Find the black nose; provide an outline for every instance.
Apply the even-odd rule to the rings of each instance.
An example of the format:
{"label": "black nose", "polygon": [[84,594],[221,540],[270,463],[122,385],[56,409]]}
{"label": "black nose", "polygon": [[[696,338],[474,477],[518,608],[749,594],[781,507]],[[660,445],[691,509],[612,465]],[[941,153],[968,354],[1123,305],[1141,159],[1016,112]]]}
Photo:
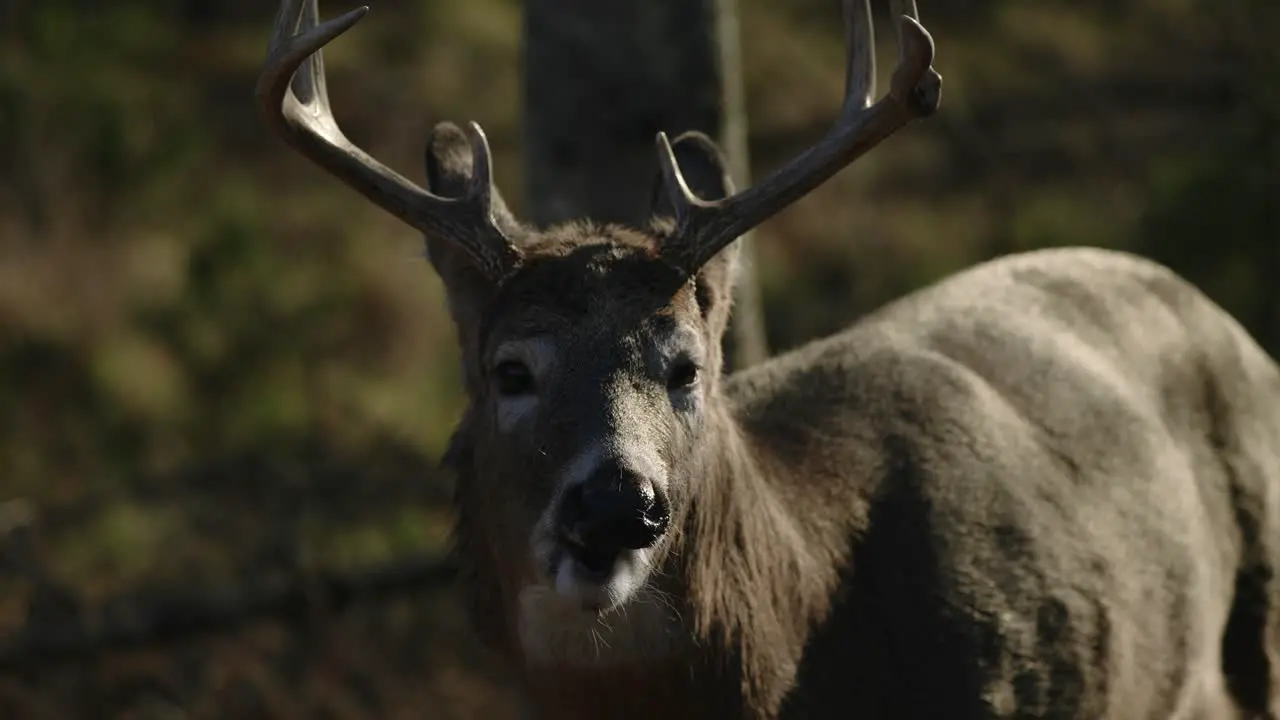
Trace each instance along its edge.
{"label": "black nose", "polygon": [[606,462],[586,482],[573,487],[566,495],[561,515],[562,526],[574,542],[595,548],[630,549],[634,550],[652,547],[666,531],[669,523],[669,511],[666,499],[656,492],[652,482],[622,468],[615,462]]}

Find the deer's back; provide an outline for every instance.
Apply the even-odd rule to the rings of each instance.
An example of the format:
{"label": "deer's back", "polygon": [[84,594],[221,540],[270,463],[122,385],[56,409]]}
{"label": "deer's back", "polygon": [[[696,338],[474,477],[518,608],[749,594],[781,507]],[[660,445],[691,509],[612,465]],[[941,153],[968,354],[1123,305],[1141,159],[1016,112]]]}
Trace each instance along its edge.
{"label": "deer's back", "polygon": [[802,716],[820,707],[856,707],[888,717],[995,717],[1037,709],[1046,717],[1175,717],[1180,707],[1213,716],[1221,690],[1219,651],[1238,573],[1248,556],[1278,557],[1271,544],[1280,471],[1280,372],[1238,325],[1191,286],[1152,262],[1102,250],[1068,249],[1035,252],[988,263],[889,305],[846,331],[733,377],[728,387],[745,426],[774,463],[783,497],[822,500],[800,510],[818,542],[836,543],[851,560],[831,614],[809,643],[790,708]]}

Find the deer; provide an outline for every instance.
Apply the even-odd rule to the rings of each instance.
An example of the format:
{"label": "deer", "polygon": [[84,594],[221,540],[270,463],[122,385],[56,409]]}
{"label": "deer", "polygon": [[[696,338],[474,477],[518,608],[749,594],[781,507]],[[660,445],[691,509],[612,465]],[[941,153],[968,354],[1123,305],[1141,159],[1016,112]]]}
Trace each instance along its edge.
{"label": "deer", "polygon": [[540,229],[516,220],[493,183],[489,146],[480,125],[435,124],[424,150],[425,189],[368,155],[343,135],[328,104],[321,49],[365,16],[363,7],[322,23],[314,0],[282,0],[256,90],[265,120],[296,151],[423,235],[430,264],[441,279],[459,347],[466,403],[442,462],[455,478],[457,576],[478,636],[515,670],[532,714],[548,718],[1045,718],[1094,720],[1276,718],[1280,541],[1280,368],[1225,310],[1165,266],[1127,252],[1084,246],[1036,250],[997,257],[886,303],[834,334],[727,373],[720,343],[730,316],[739,236],[789,206],[902,128],[939,108],[941,77],[932,66],[936,49],[912,1],[892,4],[899,56],[887,94],[877,100],[870,2],[842,0],[847,78],[841,115],[824,137],[756,184],[736,190],[715,142],[702,133],[658,134],[651,223],[640,228],[582,220]]}

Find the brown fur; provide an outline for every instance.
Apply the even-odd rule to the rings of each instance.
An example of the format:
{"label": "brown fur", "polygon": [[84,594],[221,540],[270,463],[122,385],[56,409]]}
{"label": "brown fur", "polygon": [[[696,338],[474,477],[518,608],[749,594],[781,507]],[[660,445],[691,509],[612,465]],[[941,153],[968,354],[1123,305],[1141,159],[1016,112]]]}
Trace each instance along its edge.
{"label": "brown fur", "polygon": [[[624,607],[600,618],[623,646],[603,648],[600,665],[549,664],[527,657],[519,636],[520,590],[532,577],[525,563],[528,479],[553,469],[510,450],[481,422],[482,380],[445,461],[458,476],[458,551],[476,628],[522,672],[532,706],[545,718],[711,717],[1230,718],[1237,707],[1264,714],[1274,692],[1276,527],[1280,519],[1280,372],[1232,320],[1168,271],[1126,255],[1079,249],[1036,252],[991,263],[893,304],[848,330],[721,381],[712,366],[696,442],[670,435],[686,487],[647,600],[665,608],[655,615]],[[525,269],[491,299],[476,337],[502,332],[511,307],[569,318],[568,332],[607,342],[644,331],[655,316],[698,325],[714,349],[727,321],[732,258],[687,283],[661,266],[662,219],[647,232],[579,223],[530,237]],[[644,635],[668,638],[646,649]],[[479,345],[464,357],[479,366]]]}

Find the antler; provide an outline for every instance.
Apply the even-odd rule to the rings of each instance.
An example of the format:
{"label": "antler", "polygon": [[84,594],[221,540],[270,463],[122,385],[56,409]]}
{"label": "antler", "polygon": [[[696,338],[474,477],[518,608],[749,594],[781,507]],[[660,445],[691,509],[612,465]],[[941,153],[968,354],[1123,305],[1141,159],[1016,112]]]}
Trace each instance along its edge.
{"label": "antler", "polygon": [[328,99],[321,48],[356,24],[369,11],[366,5],[319,25],[316,0],[282,0],[269,44],[268,53],[256,86],[256,96],[267,122],[295,149],[385,210],[426,234],[453,242],[471,257],[479,270],[494,282],[500,282],[512,272],[521,255],[494,223],[491,212],[491,160],[486,137],[478,124],[470,123],[467,129],[473,156],[473,171],[466,194],[459,198],[445,198],[426,191],[362,151],[345,137],[333,116]]}
{"label": "antler", "polygon": [[717,201],[703,201],[689,190],[665,133],[657,133],[659,160],[672,204],[676,211],[676,230],[663,256],[691,275],[740,235],[792,204],[913,119],[935,113],[940,101],[941,77],[931,66],[935,50],[932,38],[919,22],[914,0],[894,0],[893,7],[898,20],[899,64],[893,75],[889,94],[871,105],[875,90],[874,35],[869,0],[842,0],[846,48],[846,92],[840,117],[830,131],[818,142],[751,188]]}

